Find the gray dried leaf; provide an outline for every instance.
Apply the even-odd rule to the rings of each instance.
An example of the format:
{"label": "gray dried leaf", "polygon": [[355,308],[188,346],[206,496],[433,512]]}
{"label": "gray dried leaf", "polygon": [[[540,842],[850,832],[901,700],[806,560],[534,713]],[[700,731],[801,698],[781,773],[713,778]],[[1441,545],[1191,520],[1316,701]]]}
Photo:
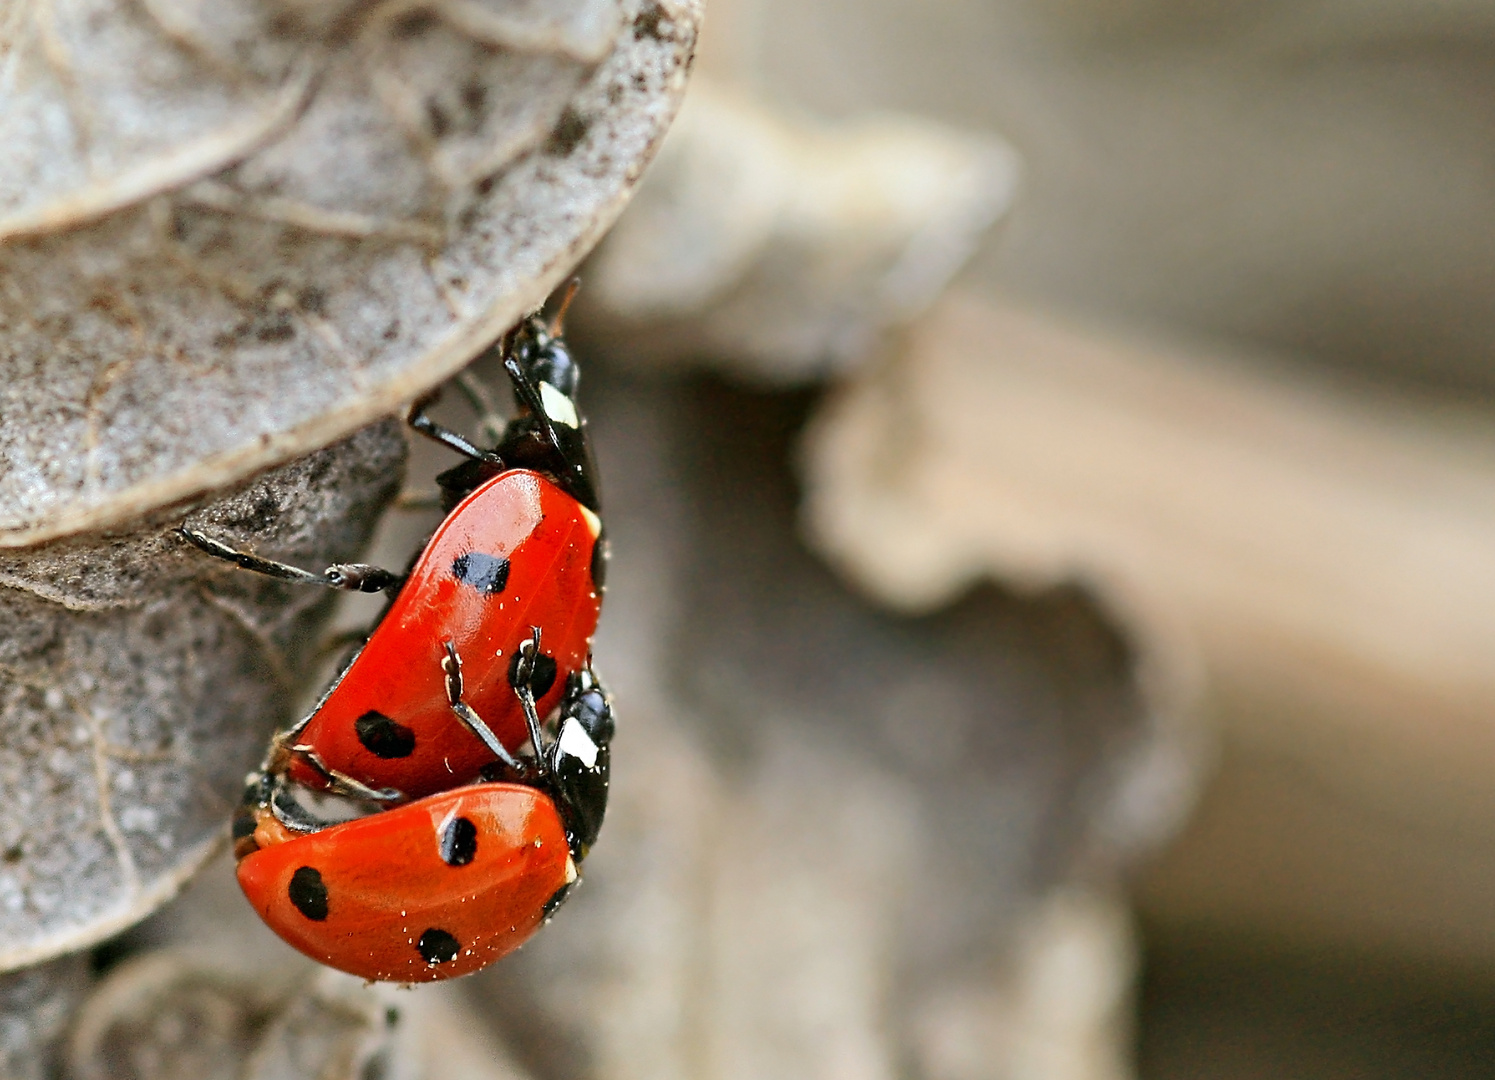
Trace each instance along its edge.
{"label": "gray dried leaf", "polygon": [[[171,896],[221,841],[245,773],[261,756],[270,729],[284,716],[307,649],[299,648],[328,611],[329,594],[254,577],[201,554],[171,531],[185,511],[177,508],[125,532],[74,537],[22,552],[0,554],[0,792],[0,970],[24,966],[91,944],[137,921]],[[363,548],[379,512],[398,491],[407,446],[397,422],[388,421],[260,477],[238,491],[186,514],[187,523],[226,541],[312,568],[351,559]]]}
{"label": "gray dried leaf", "polygon": [[0,977],[0,1076],[10,1080],[42,1080],[50,1075],[56,1044],[64,1033],[75,1006],[89,988],[90,975],[87,957],[75,955]]}
{"label": "gray dried leaf", "polygon": [[27,0],[0,14],[0,146],[0,543],[12,547],[128,521],[163,504],[226,485],[344,435],[440,382],[547,295],[614,218],[672,116],[683,86],[700,14],[699,0],[442,0],[417,4],[252,0]]}
{"label": "gray dried leaf", "polygon": [[269,988],[198,963],[189,957],[165,950],[135,959],[114,970],[82,1006],[72,1026],[66,1054],[69,1076],[75,1080],[168,1080],[190,1077],[194,1080],[237,1080],[242,1060],[274,1013],[275,997]]}
{"label": "gray dried leaf", "polygon": [[220,967],[202,956],[168,950],[144,955],[113,971],[78,1013],[68,1045],[68,1067],[74,1080],[294,1080],[306,1077],[341,1080],[378,1076],[393,1080],[411,1080],[418,1075],[420,1046],[407,1032],[390,988],[371,986],[330,970],[290,984],[284,978],[251,976]]}
{"label": "gray dried leaf", "polygon": [[421,987],[415,994],[386,984],[369,984],[300,959],[251,972],[224,962],[211,939],[134,956],[110,972],[79,1009],[67,1041],[66,1063],[69,1080],[470,1080],[526,1080],[503,1046],[489,1036],[487,1018],[471,1009],[452,986]]}
{"label": "gray dried leaf", "polygon": [[373,984],[323,968],[304,991],[290,1001],[263,1034],[240,1075],[245,1080],[301,1080],[304,1076],[333,1080],[361,1080],[370,1076],[391,1080],[416,1080],[420,1075],[420,1048],[412,1025],[404,1017],[393,986]]}

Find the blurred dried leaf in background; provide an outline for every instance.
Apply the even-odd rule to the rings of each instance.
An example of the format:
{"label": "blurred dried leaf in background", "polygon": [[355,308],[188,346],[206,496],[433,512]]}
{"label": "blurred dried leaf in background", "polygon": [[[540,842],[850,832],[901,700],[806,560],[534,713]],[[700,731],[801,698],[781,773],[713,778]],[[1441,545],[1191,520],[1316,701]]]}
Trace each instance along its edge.
{"label": "blurred dried leaf in background", "polygon": [[91,978],[87,956],[75,955],[17,972],[0,975],[0,1075],[10,1080],[41,1080],[49,1074],[53,1065],[53,1048],[71,1020],[73,1011],[88,989]]}
{"label": "blurred dried leaf in background", "polygon": [[773,107],[734,86],[697,78],[639,196],[587,264],[588,286],[580,314],[609,337],[623,334],[629,361],[664,364],[698,359],[773,384],[799,384],[844,371],[875,355],[889,331],[915,318],[936,298],[1016,197],[1020,166],[1016,151],[996,136],[939,125],[919,116],[878,113],[836,123],[817,121]]}

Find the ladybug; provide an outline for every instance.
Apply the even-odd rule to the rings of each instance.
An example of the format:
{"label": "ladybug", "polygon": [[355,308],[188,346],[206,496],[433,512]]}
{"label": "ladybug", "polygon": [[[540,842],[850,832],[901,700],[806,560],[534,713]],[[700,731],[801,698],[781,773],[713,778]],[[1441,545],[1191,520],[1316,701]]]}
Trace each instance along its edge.
{"label": "ladybug", "polygon": [[[424,797],[399,807],[328,826],[294,800],[294,782],[268,772],[253,778],[235,826],[238,881],[254,909],[287,943],[324,964],[367,979],[409,983],[440,980],[474,972],[523,944],[549,917],[578,880],[577,866],[596,838],[606,805],[612,720],[610,703],[587,668],[570,678],[553,736],[530,767],[536,774],[529,783],[483,782]],[[523,664],[536,655],[525,649]]]}
{"label": "ladybug", "polygon": [[[521,944],[563,900],[601,826],[606,807],[613,725],[611,702],[590,668],[590,646],[605,586],[607,547],[585,421],[574,403],[578,374],[559,330],[574,284],[551,323],[532,315],[495,346],[513,385],[518,410],[493,450],[482,450],[425,416],[426,399],[412,406],[408,419],[414,429],[463,454],[466,460],[437,477],[448,513],[403,577],[367,564],[338,564],[318,574],[244,552],[183,526],[181,536],[208,554],[283,580],[395,595],[371,634],[308,716],[275,737],[261,771],[251,777],[234,829],[240,886],[265,921],[292,945],[329,965],[368,978],[410,982],[445,978],[474,971]],[[343,821],[316,805],[320,795],[330,796]]]}
{"label": "ladybug", "polygon": [[[244,568],[287,580],[367,592],[394,591],[394,597],[373,632],[308,716],[276,737],[266,769],[331,793],[393,805],[479,780],[496,765],[515,766],[503,747],[521,745],[533,734],[524,714],[527,697],[541,716],[559,706],[567,677],[585,666],[600,612],[608,553],[584,418],[575,405],[578,372],[559,331],[574,285],[551,324],[533,315],[497,345],[514,388],[518,411],[493,451],[482,450],[425,416],[426,399],[411,407],[411,427],[462,454],[467,460],[437,477],[448,513],[404,577],[364,564],[337,564],[318,574],[242,552],[189,528],[178,531],[197,548]],[[520,685],[520,645],[532,639],[537,650],[527,681]],[[460,669],[472,693],[459,702],[447,670]]]}

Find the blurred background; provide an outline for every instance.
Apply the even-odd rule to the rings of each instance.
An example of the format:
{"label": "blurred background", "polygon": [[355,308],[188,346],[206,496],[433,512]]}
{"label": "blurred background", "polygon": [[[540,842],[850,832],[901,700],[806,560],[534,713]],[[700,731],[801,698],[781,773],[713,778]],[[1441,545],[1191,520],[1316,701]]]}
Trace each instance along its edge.
{"label": "blurred background", "polygon": [[[715,0],[686,111],[642,196],[592,264],[598,348],[721,370],[736,386],[830,381],[799,456],[801,536],[858,592],[905,614],[943,611],[983,580],[1031,597],[1071,584],[1130,652],[1141,703],[1188,766],[1138,770],[1152,822],[1115,825],[1139,841],[1111,863],[1140,926],[1139,1076],[1488,1076],[1494,1056],[1491,769],[1495,766],[1495,439],[1491,435],[1489,345],[1495,325],[1495,161],[1490,150],[1495,10],[1484,4],[1346,0],[1285,4],[983,0],[895,2]],[[759,149],[725,163],[730,130]],[[969,1075],[926,1060],[916,1075]]]}
{"label": "blurred background", "polygon": [[[65,1066],[75,1076],[299,1075],[263,1047],[336,1013],[362,1046],[325,1075],[498,1077],[508,1080],[1054,1080],[1485,1077],[1495,1075],[1495,374],[1495,5],[1469,0],[711,0],[684,107],[631,205],[580,270],[585,285],[569,323],[603,475],[614,558],[596,656],[622,714],[609,822],[577,896],[524,952],[455,987],[405,994],[321,981],[252,919],[219,859],[183,897],[91,957],[88,979],[104,978],[71,1025]],[[381,525],[370,561],[399,566],[436,519],[399,509]],[[414,1018],[425,1049],[407,1052],[367,1034],[396,1006]],[[412,447],[410,488],[449,464],[438,449]],[[470,429],[479,419],[449,393],[442,418]],[[376,614],[369,602],[339,608],[343,628]]]}

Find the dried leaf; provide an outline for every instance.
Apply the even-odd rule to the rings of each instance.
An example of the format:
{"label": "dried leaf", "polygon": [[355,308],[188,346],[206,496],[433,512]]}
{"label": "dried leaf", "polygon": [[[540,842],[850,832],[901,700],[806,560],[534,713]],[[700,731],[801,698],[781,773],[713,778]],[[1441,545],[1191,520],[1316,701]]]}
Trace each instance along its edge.
{"label": "dried leaf", "polygon": [[369,1077],[384,1077],[388,1080],[417,1080],[420,1075],[419,1046],[394,997],[395,987],[372,985],[340,972],[320,970],[307,989],[292,999],[260,1038],[255,1051],[240,1074],[246,1080],[295,1080],[313,1076],[330,1080],[359,1080]]}
{"label": "dried leaf", "polygon": [[42,1080],[50,1075],[55,1045],[64,1032],[73,1009],[88,989],[90,980],[87,957],[78,956],[65,958],[23,971],[0,976],[0,1076],[10,1080]]}
{"label": "dried leaf", "polygon": [[892,330],[909,323],[929,306],[1015,197],[1020,165],[1015,152],[997,138],[960,131],[914,117],[879,114],[833,124],[818,123],[698,78],[635,201],[587,264],[587,288],[576,326],[605,341],[624,340],[630,362],[708,363],[756,381],[785,385],[812,381],[868,361]]}
{"label": "dried leaf", "polygon": [[162,951],[134,959],[113,972],[79,1012],[68,1047],[68,1063],[74,1080],[294,1080],[305,1077],[339,1080],[374,1077],[413,1080],[420,1075],[420,1042],[411,1036],[390,988],[369,985],[329,970],[288,984],[284,978],[248,976],[189,953]]}
{"label": "dried leaf", "polygon": [[28,0],[0,15],[0,146],[0,416],[0,546],[19,546],[130,520],[162,504],[214,489],[343,436],[441,381],[542,299],[612,221],[670,119],[682,90],[699,18],[699,0],[433,0],[429,4],[278,1],[207,4],[184,0]]}
{"label": "dried leaf", "polygon": [[[269,730],[284,716],[305,649],[294,649],[326,613],[329,594],[254,577],[199,553],[170,530],[181,509],[125,532],[71,538],[25,552],[0,554],[0,807],[0,971],[30,964],[91,944],[138,920],[165,901],[219,844],[245,772],[260,758]],[[406,448],[398,423],[388,421],[261,477],[237,492],[189,513],[187,522],[229,542],[312,567],[350,559],[363,548],[378,512],[398,491]]]}
{"label": "dried leaf", "polygon": [[[1139,755],[1167,740],[1139,701],[1133,654],[1094,605],[1072,589],[1024,599],[984,586],[937,613],[905,618],[849,590],[795,538],[796,491],[787,464],[810,397],[742,391],[714,381],[639,377],[594,365],[587,376],[588,411],[608,473],[608,527],[616,555],[596,657],[626,710],[627,738],[619,734],[606,832],[585,866],[582,886],[543,935],[469,982],[520,1058],[536,1075],[611,1080],[630,1078],[937,1077],[958,1080],[1061,1074],[1020,1068],[1016,1051],[1040,1051],[1059,1030],[1119,1055],[1105,984],[1128,978],[1109,943],[1060,932],[1034,961],[1014,957],[1010,943],[1030,929],[1023,912],[1057,887],[1100,877],[1135,856],[1140,837],[1115,820],[1120,786],[1144,800],[1157,794],[1156,778],[1137,769]],[[979,1069],[956,1071],[947,1042],[1005,1024],[1027,1031],[1012,1053],[978,1056]],[[911,451],[893,431],[881,441],[891,473]],[[1000,1013],[984,1004],[1017,985]],[[919,1027],[932,1015],[947,1023],[928,1037]],[[1080,976],[1055,989],[1054,969]]]}
{"label": "dried leaf", "polygon": [[73,1025],[66,1054],[69,1074],[75,1080],[170,1080],[179,1076],[197,1080],[235,1080],[240,1076],[242,1060],[273,1014],[274,997],[267,989],[168,951],[137,958],[115,969],[82,1006]]}

